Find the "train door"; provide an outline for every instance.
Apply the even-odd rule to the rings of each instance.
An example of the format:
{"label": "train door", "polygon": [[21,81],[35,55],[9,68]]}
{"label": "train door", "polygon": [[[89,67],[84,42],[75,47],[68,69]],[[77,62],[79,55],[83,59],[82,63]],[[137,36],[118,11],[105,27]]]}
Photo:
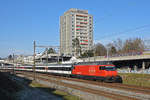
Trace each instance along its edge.
{"label": "train door", "polygon": [[45,72],[48,72],[48,66],[45,67]]}

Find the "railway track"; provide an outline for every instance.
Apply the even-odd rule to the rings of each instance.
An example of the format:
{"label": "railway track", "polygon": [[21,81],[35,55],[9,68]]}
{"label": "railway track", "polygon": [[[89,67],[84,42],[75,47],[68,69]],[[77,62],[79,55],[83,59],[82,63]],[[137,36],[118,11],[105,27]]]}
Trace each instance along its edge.
{"label": "railway track", "polygon": [[[69,80],[78,81],[86,83],[90,83],[91,84],[103,86],[117,89],[126,90],[135,92],[142,93],[150,95],[150,87],[142,87],[131,85],[116,83],[106,83],[95,81],[85,80],[79,79],[75,79],[69,78]],[[67,78],[62,78],[65,79]]]}
{"label": "railway track", "polygon": [[[106,91],[97,90],[82,86],[76,85],[71,84],[58,81],[51,79],[53,80],[46,78],[44,78],[36,76],[36,78],[41,80],[54,83],[60,85],[71,88],[76,89],[81,91],[90,93],[95,94],[101,96],[102,96],[115,100],[141,100],[136,98],[135,98],[121,95],[112,93],[104,92]],[[29,74],[22,73],[25,75],[29,77],[33,77],[33,75]]]}
{"label": "railway track", "polygon": [[[140,99],[146,100],[150,100],[150,88],[137,87],[137,86],[128,85],[112,83],[105,83],[94,81],[78,79],[74,78],[71,78],[56,76],[48,74],[46,74],[36,73],[36,78],[42,80],[48,81],[51,82],[65,86],[76,89],[86,92],[91,93],[98,95],[103,96],[116,100],[142,100]],[[19,71],[18,73],[30,76],[30,77],[34,77],[33,76],[32,72],[23,72],[23,73]],[[119,89],[119,92],[118,93],[114,91],[118,91]]]}
{"label": "railway track", "polygon": [[103,86],[113,88],[125,90],[136,92],[140,93],[149,94],[150,96],[150,87],[142,87],[131,85],[116,83],[105,83],[96,81],[86,80],[74,78],[63,77],[51,75],[49,74],[44,74],[38,73],[38,74],[43,76],[46,77],[53,77],[65,80],[78,81],[79,82],[90,83],[91,84]]}

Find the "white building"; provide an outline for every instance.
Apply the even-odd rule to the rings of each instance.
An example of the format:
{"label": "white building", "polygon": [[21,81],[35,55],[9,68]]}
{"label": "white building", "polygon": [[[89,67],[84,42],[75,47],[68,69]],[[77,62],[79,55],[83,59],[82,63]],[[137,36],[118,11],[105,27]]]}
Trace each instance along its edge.
{"label": "white building", "polygon": [[69,55],[73,55],[75,50],[74,49],[72,43],[73,45],[73,39],[78,38],[79,40],[82,52],[84,52],[84,51],[92,49],[93,43],[93,16],[89,14],[87,10],[70,9],[68,11],[64,13],[65,14],[60,17],[60,53],[62,54]]}

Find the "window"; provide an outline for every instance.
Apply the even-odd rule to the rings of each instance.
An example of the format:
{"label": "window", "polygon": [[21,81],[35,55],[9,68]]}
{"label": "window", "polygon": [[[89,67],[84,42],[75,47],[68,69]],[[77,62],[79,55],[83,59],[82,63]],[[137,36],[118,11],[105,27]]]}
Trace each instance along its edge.
{"label": "window", "polygon": [[110,71],[115,71],[117,69],[113,66],[105,66],[105,70]]}
{"label": "window", "polygon": [[48,70],[57,70],[70,71],[71,69],[71,67],[48,67]]}
{"label": "window", "polygon": [[105,70],[105,67],[104,66],[100,66],[99,69],[100,70]]}
{"label": "window", "polygon": [[111,71],[115,71],[117,69],[113,66],[101,66],[100,65],[99,70],[104,70]]}

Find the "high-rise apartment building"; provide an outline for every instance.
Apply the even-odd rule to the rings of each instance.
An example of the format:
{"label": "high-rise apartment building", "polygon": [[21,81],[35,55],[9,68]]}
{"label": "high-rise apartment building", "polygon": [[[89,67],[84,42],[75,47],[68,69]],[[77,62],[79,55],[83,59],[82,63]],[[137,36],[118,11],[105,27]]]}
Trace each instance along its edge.
{"label": "high-rise apartment building", "polygon": [[75,51],[73,47],[73,40],[77,38],[78,38],[80,45],[82,53],[87,50],[88,50],[92,49],[93,43],[93,16],[89,14],[87,10],[83,10],[75,9],[71,8],[73,9],[70,9],[64,13],[65,14],[60,17],[60,53],[63,54],[67,55],[71,55],[75,54]]}

